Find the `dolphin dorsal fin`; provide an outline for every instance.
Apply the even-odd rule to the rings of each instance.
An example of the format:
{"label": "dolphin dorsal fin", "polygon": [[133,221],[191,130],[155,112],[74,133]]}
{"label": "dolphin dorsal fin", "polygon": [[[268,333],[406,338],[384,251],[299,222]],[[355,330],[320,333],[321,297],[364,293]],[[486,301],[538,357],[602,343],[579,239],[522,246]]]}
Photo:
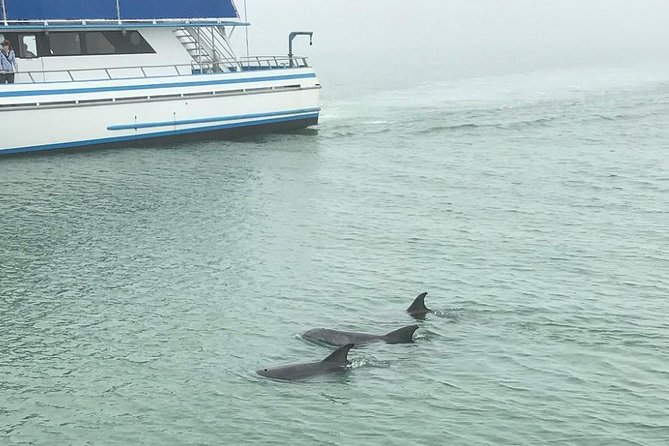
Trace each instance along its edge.
{"label": "dolphin dorsal fin", "polygon": [[417,312],[415,313],[422,312],[428,312],[432,311],[425,306],[424,300],[428,292],[423,292],[417,296],[413,302],[407,310],[407,312],[412,313]]}
{"label": "dolphin dorsal fin", "polygon": [[347,355],[349,350],[355,345],[351,343],[341,347],[336,350],[321,362],[332,362],[342,364],[347,364],[348,362]]}
{"label": "dolphin dorsal fin", "polygon": [[417,325],[410,325],[394,331],[389,333],[384,336],[385,341],[390,344],[409,343],[413,342],[413,333],[420,327]]}

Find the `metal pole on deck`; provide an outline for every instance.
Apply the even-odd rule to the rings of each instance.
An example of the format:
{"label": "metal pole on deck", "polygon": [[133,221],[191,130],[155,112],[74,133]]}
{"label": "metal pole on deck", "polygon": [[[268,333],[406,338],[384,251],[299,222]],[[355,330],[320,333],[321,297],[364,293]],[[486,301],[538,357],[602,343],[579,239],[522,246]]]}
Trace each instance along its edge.
{"label": "metal pole on deck", "polygon": [[218,67],[217,44],[215,37],[215,28],[213,25],[211,28],[211,43],[213,56],[212,67],[211,66],[212,72],[216,72],[216,71]]}
{"label": "metal pole on deck", "polygon": [[6,9],[5,0],[2,0],[2,5],[3,21],[5,26],[7,26],[8,25]]}
{"label": "metal pole on deck", "polygon": [[[245,28],[245,36],[246,48],[246,52],[247,60],[250,56],[249,55],[249,40],[248,25],[246,25]],[[244,0],[244,20],[247,24],[248,23],[248,19],[247,4],[246,0]]]}
{"label": "metal pole on deck", "polygon": [[197,42],[198,56],[198,61],[200,72],[200,74],[204,74],[202,72],[202,57],[201,44],[200,33],[200,29],[198,26],[196,29]]}
{"label": "metal pole on deck", "polygon": [[120,6],[120,0],[116,0],[116,8],[118,24],[120,25],[121,23]]}
{"label": "metal pole on deck", "polygon": [[296,32],[291,32],[289,35],[289,51],[288,55],[289,61],[289,65],[290,67],[294,67],[293,55],[293,42],[294,38],[300,35],[302,35],[309,36],[310,40],[310,47],[313,43],[313,32],[307,32],[300,31]]}

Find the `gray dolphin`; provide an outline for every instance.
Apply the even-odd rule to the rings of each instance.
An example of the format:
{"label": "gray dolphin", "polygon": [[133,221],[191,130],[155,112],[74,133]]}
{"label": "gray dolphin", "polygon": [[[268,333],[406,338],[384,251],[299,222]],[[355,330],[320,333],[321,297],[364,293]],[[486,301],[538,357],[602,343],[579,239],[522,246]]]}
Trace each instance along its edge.
{"label": "gray dolphin", "polygon": [[329,373],[346,371],[350,363],[347,358],[347,354],[354,344],[350,343],[339,348],[323,360],[319,362],[297,364],[261,369],[256,372],[260,375],[269,378],[285,380],[296,380]]}
{"label": "gray dolphin", "polygon": [[413,333],[419,328],[418,325],[410,325],[383,335],[376,335],[354,332],[348,332],[321,328],[309,330],[302,335],[307,340],[323,343],[335,346],[340,346],[352,343],[356,345],[367,344],[373,342],[385,342],[389,344],[408,343],[412,342]]}
{"label": "gray dolphin", "polygon": [[406,311],[412,316],[417,319],[424,319],[427,314],[433,312],[425,306],[424,300],[428,292],[423,292],[416,297],[412,304],[408,307]]}

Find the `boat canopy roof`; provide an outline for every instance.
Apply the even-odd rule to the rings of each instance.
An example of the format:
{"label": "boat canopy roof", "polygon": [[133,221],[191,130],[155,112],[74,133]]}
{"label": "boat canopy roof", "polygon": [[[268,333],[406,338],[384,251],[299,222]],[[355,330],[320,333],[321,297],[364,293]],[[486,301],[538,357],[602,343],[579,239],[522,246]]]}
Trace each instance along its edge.
{"label": "boat canopy roof", "polygon": [[233,0],[28,0],[1,0],[3,21],[1,29],[63,28],[82,27],[136,27],[159,26],[176,26],[249,25],[241,21]]}

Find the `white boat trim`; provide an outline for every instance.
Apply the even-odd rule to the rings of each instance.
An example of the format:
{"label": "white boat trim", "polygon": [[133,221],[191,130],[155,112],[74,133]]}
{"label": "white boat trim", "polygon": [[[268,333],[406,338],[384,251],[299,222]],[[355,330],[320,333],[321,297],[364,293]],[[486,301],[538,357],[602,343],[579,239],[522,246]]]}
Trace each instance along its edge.
{"label": "white boat trim", "polygon": [[[178,87],[194,87],[245,83],[314,78],[316,77],[315,73],[305,73],[301,74],[270,76],[248,77],[233,78],[231,79],[220,79],[200,81],[189,81],[166,83],[109,86],[78,88],[49,89],[8,91],[0,92],[0,97],[18,97],[41,96],[88,93],[111,92],[119,92],[162,89]],[[49,84],[63,85],[55,82]]]}

